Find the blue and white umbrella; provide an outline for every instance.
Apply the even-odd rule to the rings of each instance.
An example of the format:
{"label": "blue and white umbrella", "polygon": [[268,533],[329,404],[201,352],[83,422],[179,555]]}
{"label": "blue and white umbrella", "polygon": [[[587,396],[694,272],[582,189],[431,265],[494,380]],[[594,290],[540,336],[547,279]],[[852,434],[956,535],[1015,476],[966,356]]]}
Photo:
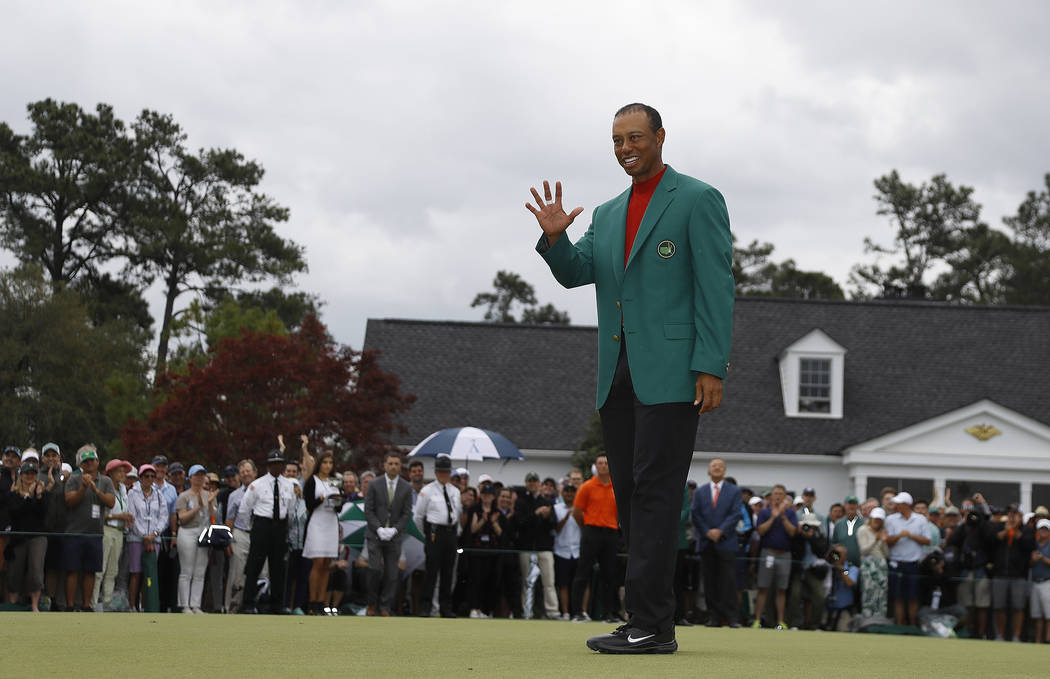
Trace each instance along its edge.
{"label": "blue and white umbrella", "polygon": [[409,457],[436,457],[445,453],[453,460],[479,461],[487,459],[512,460],[523,460],[524,456],[517,447],[501,434],[472,427],[460,427],[441,430],[430,435],[420,443],[409,453]]}

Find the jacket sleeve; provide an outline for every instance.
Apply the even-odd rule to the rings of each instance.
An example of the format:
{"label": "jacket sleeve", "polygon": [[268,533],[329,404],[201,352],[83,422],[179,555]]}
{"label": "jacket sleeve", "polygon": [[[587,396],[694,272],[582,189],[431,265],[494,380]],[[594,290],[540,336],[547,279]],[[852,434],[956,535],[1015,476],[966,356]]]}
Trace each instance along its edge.
{"label": "jacket sleeve", "polygon": [[363,512],[365,516],[368,527],[371,531],[376,531],[381,525],[376,512],[377,497],[376,499],[377,489],[375,481],[369,484],[365,499]]}
{"label": "jacket sleeve", "polygon": [[586,233],[575,243],[571,243],[567,233],[563,233],[553,245],[548,246],[546,234],[541,236],[536,248],[548,265],[557,281],[566,289],[594,283],[593,262],[593,234],[594,228],[593,221]]}
{"label": "jacket sleeve", "polygon": [[719,528],[724,534],[734,531],[736,526],[741,519],[742,495],[737,487],[733,486],[733,491],[731,508],[722,522]]}
{"label": "jacket sleeve", "polygon": [[703,486],[699,486],[694,492],[692,511],[693,522],[697,530],[697,539],[698,543],[706,539],[706,533],[713,526],[709,526],[701,510],[702,496],[703,498],[702,490]]}
{"label": "jacket sleeve", "polygon": [[[411,499],[412,495],[410,489],[400,493],[400,500],[397,514],[398,518],[396,527],[399,534],[403,534],[412,515]],[[402,487],[400,483],[397,487],[399,489]]]}
{"label": "jacket sleeve", "polygon": [[729,360],[735,287],[732,271],[732,240],[727,209],[723,197],[716,189],[708,187],[698,197],[690,217],[689,231],[691,255],[693,259],[693,287],[694,321],[696,333],[690,367],[693,371],[706,373],[725,378]]}

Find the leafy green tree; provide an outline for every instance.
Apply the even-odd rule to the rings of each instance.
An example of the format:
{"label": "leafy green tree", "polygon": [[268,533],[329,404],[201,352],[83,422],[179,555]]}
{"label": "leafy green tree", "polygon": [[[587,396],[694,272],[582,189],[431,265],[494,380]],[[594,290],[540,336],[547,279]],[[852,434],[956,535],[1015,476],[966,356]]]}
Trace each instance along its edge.
{"label": "leafy green tree", "polygon": [[1005,301],[1004,276],[1016,248],[1006,234],[983,223],[979,223],[961,231],[952,238],[952,246],[943,258],[949,268],[937,276],[930,290],[930,298],[949,302],[987,304],[1001,303]]}
{"label": "leafy green tree", "polygon": [[128,258],[132,268],[149,280],[160,279],[165,301],[161,319],[156,360],[157,375],[161,374],[166,366],[173,321],[177,314],[176,303],[186,292],[210,290],[271,278],[285,283],[294,273],[306,270],[301,247],[277,235],[275,225],[288,219],[288,210],[256,190],[264,175],[263,167],[232,149],[189,150],[186,145],[187,135],[171,116],[146,110],[134,122],[136,176],[132,188],[133,201],[128,214]]}
{"label": "leafy green tree", "polygon": [[944,174],[935,175],[932,179],[917,186],[902,181],[898,172],[894,171],[874,180],[877,214],[888,217],[895,233],[892,246],[883,246],[866,237],[864,242],[865,252],[892,256],[896,261],[884,270],[877,263],[856,265],[849,278],[856,286],[857,297],[870,296],[874,287],[875,294],[894,289],[909,291],[910,296],[923,296],[930,285],[928,275],[936,264],[945,262],[958,246],[960,237],[978,226],[981,206],[972,199],[973,187],[951,185]]}
{"label": "leafy green tree", "polygon": [[1044,189],[1040,191],[1030,191],[1014,216],[1004,218],[1004,223],[1014,231],[1013,247],[1007,258],[1003,280],[1003,301],[1014,304],[1050,305],[1050,173],[1044,176]]}
{"label": "leafy green tree", "polygon": [[742,296],[762,296],[786,298],[840,300],[845,298],[843,291],[832,278],[823,273],[799,270],[792,258],[778,264],[769,260],[775,246],[755,240],[743,248],[734,247],[734,260],[733,269],[735,281],[736,294]]}
{"label": "leafy green tree", "polygon": [[114,116],[112,108],[99,103],[94,113],[85,111],[76,104],[46,100],[28,104],[28,116],[33,128],[29,135],[16,135],[6,123],[0,123],[0,241],[22,261],[36,263],[46,272],[53,292],[82,276],[95,273],[101,263],[113,257],[119,246],[120,232],[117,226],[125,206],[124,195],[131,153],[131,144],[122,122]]}
{"label": "leafy green tree", "polygon": [[522,313],[521,324],[547,325],[570,325],[570,318],[567,312],[556,309],[553,305],[548,303],[542,307],[538,306],[524,309]]}
{"label": "leafy green tree", "polygon": [[512,307],[517,304],[523,306],[521,323],[532,324],[548,324],[567,325],[571,322],[568,313],[558,310],[550,304],[538,307],[533,286],[525,281],[516,273],[501,270],[497,272],[493,282],[493,292],[477,293],[470,307],[487,306],[484,321],[500,323],[518,323]]}
{"label": "leafy green tree", "polygon": [[117,319],[93,324],[88,307],[74,291],[67,289],[52,290],[50,281],[37,266],[25,266],[17,270],[0,272],[0,432],[20,445],[38,445],[55,440],[66,452],[90,441],[102,446],[104,455],[111,455],[118,431],[127,415],[146,412],[146,367],[142,356],[140,330],[131,322]]}

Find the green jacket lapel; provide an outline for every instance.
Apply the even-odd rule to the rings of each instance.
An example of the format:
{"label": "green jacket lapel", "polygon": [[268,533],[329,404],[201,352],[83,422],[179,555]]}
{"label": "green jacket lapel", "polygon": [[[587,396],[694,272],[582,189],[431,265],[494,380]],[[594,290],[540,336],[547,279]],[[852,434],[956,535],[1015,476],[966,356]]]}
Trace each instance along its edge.
{"label": "green jacket lapel", "polygon": [[[665,210],[673,200],[673,193],[677,186],[677,173],[667,164],[666,170],[647,207],[633,244],[632,249],[625,268],[629,268],[637,254],[644,247],[644,243]],[[621,245],[625,244],[625,236],[621,243]]]}
{"label": "green jacket lapel", "polygon": [[611,253],[611,261],[615,278],[618,284],[622,285],[624,274],[623,258],[624,254],[626,237],[626,221],[630,192],[630,188],[616,198],[610,206],[610,214],[607,220],[613,233],[610,239]]}

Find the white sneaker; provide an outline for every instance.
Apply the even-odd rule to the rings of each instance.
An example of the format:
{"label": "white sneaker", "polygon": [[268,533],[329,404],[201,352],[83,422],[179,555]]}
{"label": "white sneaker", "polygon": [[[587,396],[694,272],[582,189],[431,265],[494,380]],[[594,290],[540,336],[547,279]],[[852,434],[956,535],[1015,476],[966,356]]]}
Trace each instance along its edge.
{"label": "white sneaker", "polygon": [[181,611],[184,614],[192,614],[195,612],[189,607],[183,607]]}
{"label": "white sneaker", "polygon": [[483,617],[483,614],[477,609],[472,609],[470,612],[469,617],[473,619],[479,619]]}
{"label": "white sneaker", "polygon": [[199,607],[194,607],[191,609],[194,614],[205,614],[205,612]]}
{"label": "white sneaker", "polygon": [[564,621],[568,621],[571,619],[569,614],[567,611],[566,613],[562,613],[558,618],[559,620]]}
{"label": "white sneaker", "polygon": [[590,616],[586,613],[582,613],[572,618],[572,622],[590,622],[591,620]]}

